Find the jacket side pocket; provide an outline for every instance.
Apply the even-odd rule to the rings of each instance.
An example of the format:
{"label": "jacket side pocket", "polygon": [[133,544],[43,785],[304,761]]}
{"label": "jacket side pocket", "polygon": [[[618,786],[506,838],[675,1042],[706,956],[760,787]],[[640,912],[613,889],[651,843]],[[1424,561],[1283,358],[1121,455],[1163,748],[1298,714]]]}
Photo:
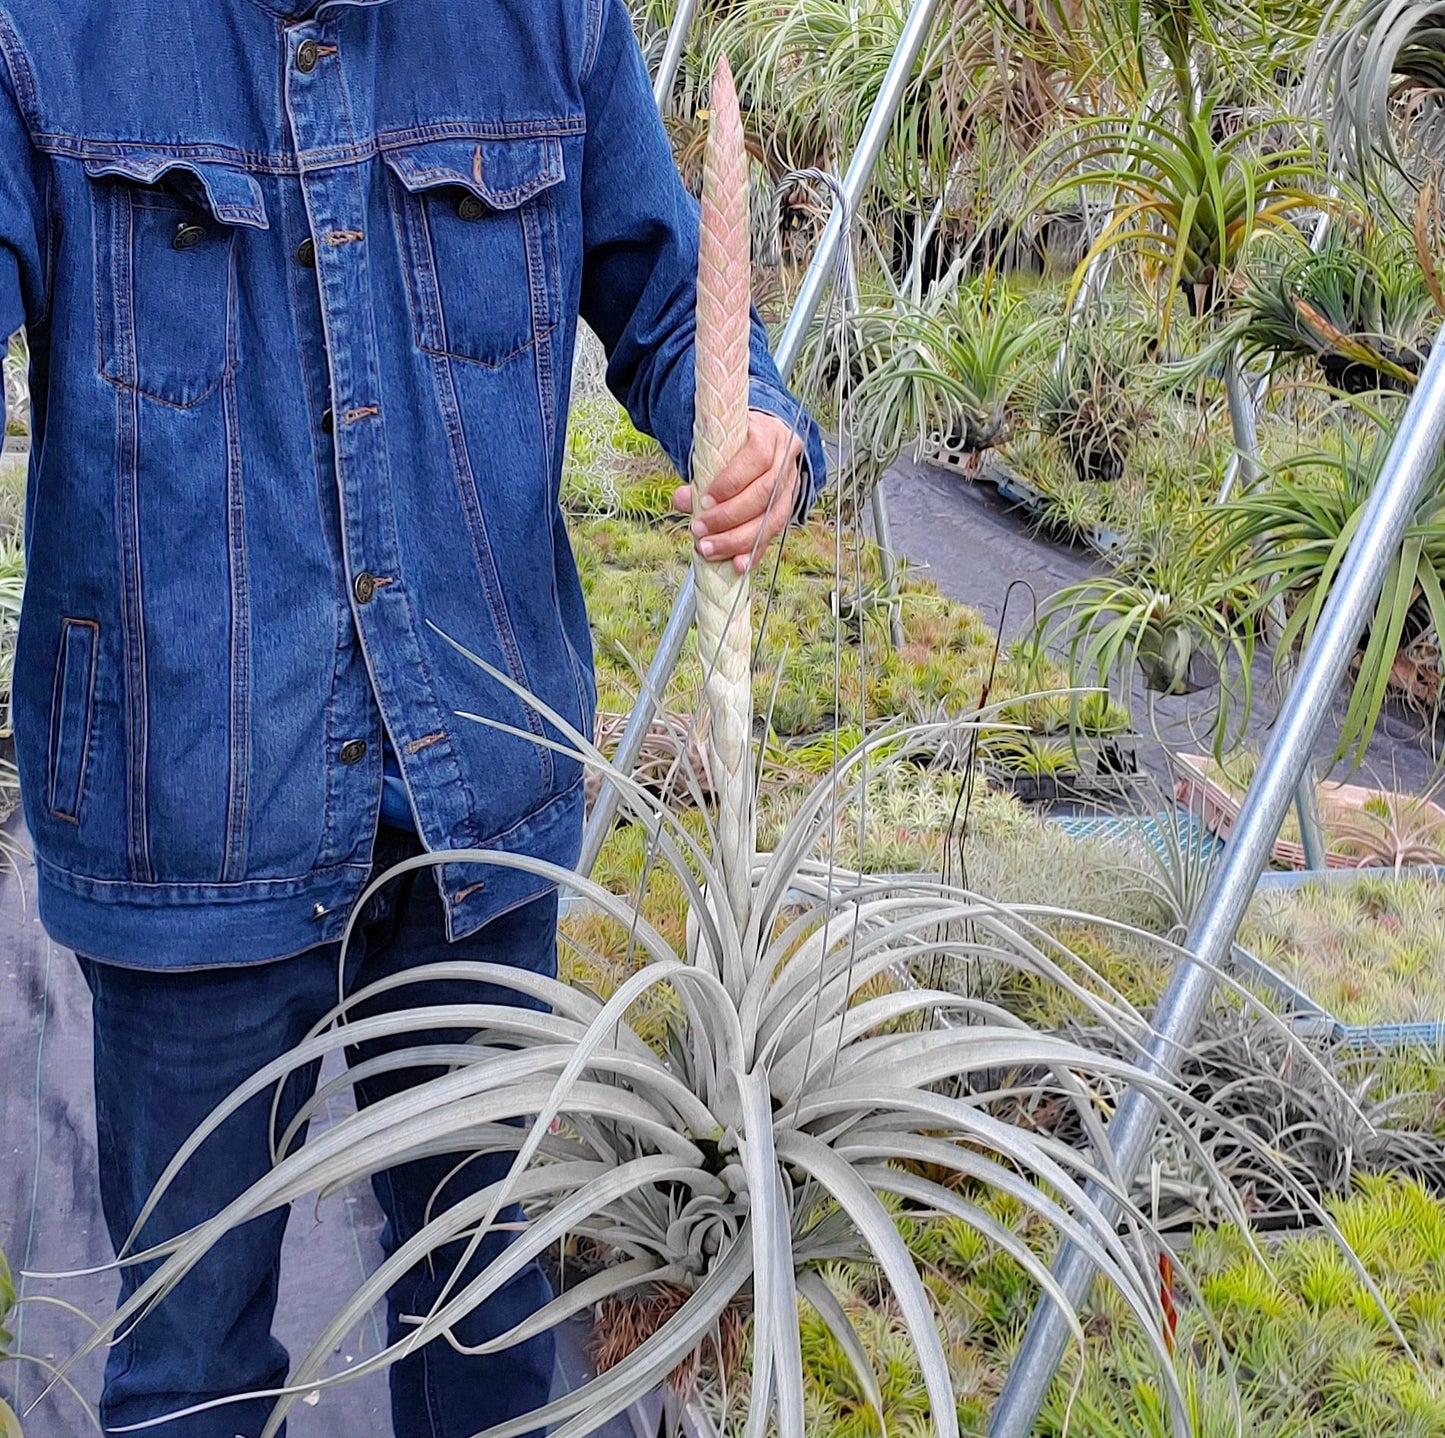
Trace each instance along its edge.
{"label": "jacket side pocket", "polygon": [[91,737],[98,644],[98,624],[93,621],[67,618],[62,621],[62,633],[56,668],[51,717],[48,808],[54,817],[78,824]]}

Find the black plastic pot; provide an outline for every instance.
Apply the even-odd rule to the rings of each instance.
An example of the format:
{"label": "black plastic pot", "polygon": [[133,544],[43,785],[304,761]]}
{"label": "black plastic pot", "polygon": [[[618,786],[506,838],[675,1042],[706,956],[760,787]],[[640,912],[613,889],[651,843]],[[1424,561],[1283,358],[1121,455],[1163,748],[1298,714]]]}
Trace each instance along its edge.
{"label": "black plastic pot", "polygon": [[[1352,395],[1386,390],[1403,393],[1411,392],[1414,387],[1397,376],[1380,370],[1374,366],[1334,352],[1318,355],[1318,366],[1331,387]],[[1382,357],[1417,377],[1429,355],[1430,345],[1426,341],[1417,348],[1398,348],[1386,345],[1376,346]]]}
{"label": "black plastic pot", "polygon": [[1070,438],[1066,446],[1077,478],[1083,483],[1115,483],[1123,477],[1130,445],[1122,436],[1103,437],[1082,435]]}

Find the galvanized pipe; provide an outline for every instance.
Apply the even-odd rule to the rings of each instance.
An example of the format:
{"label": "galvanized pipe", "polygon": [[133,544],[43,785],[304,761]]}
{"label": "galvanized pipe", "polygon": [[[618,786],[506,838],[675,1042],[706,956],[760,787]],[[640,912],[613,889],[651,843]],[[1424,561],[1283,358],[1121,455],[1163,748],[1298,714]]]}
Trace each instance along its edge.
{"label": "galvanized pipe", "polygon": [[678,0],[677,6],[654,84],[654,99],[660,113],[665,116],[699,5],[699,0]]}
{"label": "galvanized pipe", "polygon": [[[777,365],[785,384],[790,379],[850,233],[850,217],[865,194],[916,65],[940,9],[941,0],[915,0],[857,149],[842,184],[842,203],[835,206],[807,272],[787,324],[774,350]],[[694,618],[695,598],[692,575],[689,570],[647,674],[645,686],[633,710],[612,761],[624,773],[631,773],[638,761],[655,712],[655,701],[664,694],[680,659]],[[590,874],[616,817],[620,794],[614,786],[603,784],[584,833],[578,873]]]}
{"label": "galvanized pipe", "polygon": [[[1199,914],[1190,927],[1185,945],[1203,964],[1183,962],[1177,967],[1158,1008],[1148,1066],[1156,1073],[1175,1073],[1180,1055],[1193,1038],[1215,986],[1206,964],[1219,968],[1227,962],[1238,929],[1341,682],[1445,442],[1445,333],[1442,329],[1400,426],[1282,710]],[[1029,1438],[1071,1335],[1051,1302],[1040,1301],[997,1404],[989,1430],[990,1438]],[[1153,1140],[1158,1116],[1154,1103],[1141,1089],[1128,1090],[1108,1131],[1120,1172],[1128,1179],[1138,1172]],[[1053,1271],[1072,1303],[1085,1302],[1094,1276],[1094,1265],[1072,1244],[1063,1246]],[[1093,1196],[1112,1214],[1119,1212],[1112,1200],[1097,1192]]]}
{"label": "galvanized pipe", "polygon": [[820,308],[840,253],[848,239],[851,214],[862,201],[893,126],[911,77],[938,16],[941,0],[915,0],[852,161],[841,184],[847,207],[834,208],[796,299],[793,311],[775,349],[777,364],[786,382],[801,353],[810,327]]}
{"label": "galvanized pipe", "polygon": [[[1245,488],[1252,488],[1258,481],[1261,472],[1258,435],[1258,411],[1268,387],[1270,376],[1268,370],[1254,387],[1249,386],[1238,351],[1225,362],[1225,382],[1234,440],[1234,451],[1219,502],[1224,503],[1236,478],[1242,480]],[[1317,798],[1313,765],[1311,761],[1306,766],[1297,786],[1295,804],[1308,869],[1322,871],[1327,867],[1327,848]]]}

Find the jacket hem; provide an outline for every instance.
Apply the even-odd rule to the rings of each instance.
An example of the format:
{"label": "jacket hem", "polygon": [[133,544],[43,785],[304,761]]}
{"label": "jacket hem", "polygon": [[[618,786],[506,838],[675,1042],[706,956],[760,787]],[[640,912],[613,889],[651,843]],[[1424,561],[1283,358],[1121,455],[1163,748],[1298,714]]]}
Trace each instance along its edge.
{"label": "jacket hem", "polygon": [[37,856],[39,912],[48,934],[58,944],[94,960],[135,968],[167,971],[261,964],[291,957],[341,938],[348,912],[365,887],[371,869],[365,865],[346,865],[290,880],[260,880],[230,884],[137,884],[80,877]]}

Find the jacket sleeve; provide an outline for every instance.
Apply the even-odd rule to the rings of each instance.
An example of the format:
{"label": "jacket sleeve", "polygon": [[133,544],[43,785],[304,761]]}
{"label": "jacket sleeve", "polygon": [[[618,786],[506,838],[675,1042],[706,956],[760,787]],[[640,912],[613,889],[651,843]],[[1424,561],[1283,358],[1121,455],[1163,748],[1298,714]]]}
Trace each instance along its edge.
{"label": "jacket sleeve", "polygon": [[[44,293],[43,270],[47,247],[47,230],[45,192],[41,166],[17,98],[11,66],[14,60],[4,16],[0,14],[0,357],[5,353],[10,336],[28,322],[38,322]],[[4,432],[5,410],[4,384],[0,381],[0,436]]]}
{"label": "jacket sleeve", "polygon": [[[699,209],[678,175],[624,0],[598,0],[600,11],[594,52],[583,78],[587,133],[582,189],[584,236],[582,317],[601,338],[609,356],[608,384],[638,428],[656,437],[681,475],[687,475],[691,451],[695,388],[694,351]],[[825,482],[826,463],[819,429],[784,386],[770,354],[766,330],[753,313],[750,407],[779,417],[794,427],[804,441],[807,476],[802,507]]]}

